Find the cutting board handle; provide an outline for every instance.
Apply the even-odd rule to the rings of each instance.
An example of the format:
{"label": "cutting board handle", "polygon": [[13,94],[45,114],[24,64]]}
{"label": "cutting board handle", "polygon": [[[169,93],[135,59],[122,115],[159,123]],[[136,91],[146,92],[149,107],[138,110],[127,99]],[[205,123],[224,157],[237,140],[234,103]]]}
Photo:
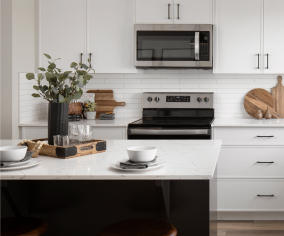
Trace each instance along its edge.
{"label": "cutting board handle", "polygon": [[278,84],[282,85],[282,76],[278,76],[277,79],[278,80]]}

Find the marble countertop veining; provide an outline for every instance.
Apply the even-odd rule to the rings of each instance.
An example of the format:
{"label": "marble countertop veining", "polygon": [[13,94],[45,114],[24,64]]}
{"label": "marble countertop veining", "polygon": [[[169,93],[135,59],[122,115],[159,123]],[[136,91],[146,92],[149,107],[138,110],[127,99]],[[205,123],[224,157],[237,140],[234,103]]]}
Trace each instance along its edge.
{"label": "marble countertop veining", "polygon": [[[68,159],[60,159],[42,156],[38,157],[39,165],[28,169],[13,171],[4,171],[0,172],[0,179],[3,180],[153,180],[164,179],[171,180],[212,179],[215,171],[222,143],[220,140],[111,140],[107,142],[107,151],[103,153]],[[165,166],[159,169],[143,172],[130,172],[118,171],[111,168],[112,165],[128,158],[126,148],[133,145],[149,145],[158,147],[158,157],[165,162]],[[17,144],[18,140],[0,140],[0,145]]]}

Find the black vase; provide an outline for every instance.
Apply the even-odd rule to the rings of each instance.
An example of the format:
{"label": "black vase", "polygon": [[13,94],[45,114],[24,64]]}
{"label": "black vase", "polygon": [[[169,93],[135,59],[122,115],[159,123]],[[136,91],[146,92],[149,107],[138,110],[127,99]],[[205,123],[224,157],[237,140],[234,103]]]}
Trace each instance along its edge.
{"label": "black vase", "polygon": [[56,135],[68,135],[68,112],[69,104],[67,103],[55,103],[51,102],[49,103],[48,116],[48,143],[53,146],[53,136]]}

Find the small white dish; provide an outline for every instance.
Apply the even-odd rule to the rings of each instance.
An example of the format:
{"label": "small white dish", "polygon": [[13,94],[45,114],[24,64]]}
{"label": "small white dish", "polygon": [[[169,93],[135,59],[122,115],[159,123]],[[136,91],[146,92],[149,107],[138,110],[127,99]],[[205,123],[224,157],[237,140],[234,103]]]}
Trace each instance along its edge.
{"label": "small white dish", "polygon": [[120,166],[120,162],[117,163],[112,165],[111,167],[116,170],[127,172],[145,172],[155,170],[160,168],[164,166],[165,164],[165,162],[158,162],[154,165],[144,169],[130,169],[126,168],[128,169],[123,168]]}
{"label": "small white dish", "polygon": [[0,167],[0,171],[7,171],[20,170],[30,168],[35,166],[39,164],[40,162],[40,161],[33,159],[31,160],[27,163],[28,164],[15,166],[5,167]]}
{"label": "small white dish", "polygon": [[148,162],[153,161],[157,154],[157,148],[153,146],[134,146],[132,147],[128,147],[127,150],[129,158],[130,161],[135,162]]}
{"label": "small white dish", "polygon": [[27,146],[1,146],[0,149],[0,161],[3,162],[14,162],[23,160],[25,158],[27,151]]}

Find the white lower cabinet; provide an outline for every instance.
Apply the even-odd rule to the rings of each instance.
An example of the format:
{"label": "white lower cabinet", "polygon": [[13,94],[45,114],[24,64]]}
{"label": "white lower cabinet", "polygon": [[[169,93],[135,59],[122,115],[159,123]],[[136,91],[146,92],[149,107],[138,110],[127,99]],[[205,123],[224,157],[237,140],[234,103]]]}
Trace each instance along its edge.
{"label": "white lower cabinet", "polygon": [[[92,127],[93,137],[93,138],[98,139],[110,140],[111,139],[125,139],[127,138],[126,127],[102,127],[94,126],[96,127]],[[19,131],[20,135],[19,139],[32,139],[47,138],[48,134],[47,127],[43,126],[34,127],[28,126],[21,126]]]}
{"label": "white lower cabinet", "polygon": [[218,181],[217,202],[219,212],[220,211],[244,211],[242,212],[251,211],[263,212],[272,211],[284,211],[284,180],[277,180],[257,179],[245,180],[233,179],[229,180],[227,179],[223,179]]}
{"label": "white lower cabinet", "polygon": [[259,219],[266,220],[275,220],[284,219],[284,142],[283,140],[284,128],[273,128],[267,127],[261,128],[241,127],[243,128],[231,127],[214,127],[214,139],[221,139],[223,144],[217,168],[217,206],[219,219],[224,220],[255,220]]}

